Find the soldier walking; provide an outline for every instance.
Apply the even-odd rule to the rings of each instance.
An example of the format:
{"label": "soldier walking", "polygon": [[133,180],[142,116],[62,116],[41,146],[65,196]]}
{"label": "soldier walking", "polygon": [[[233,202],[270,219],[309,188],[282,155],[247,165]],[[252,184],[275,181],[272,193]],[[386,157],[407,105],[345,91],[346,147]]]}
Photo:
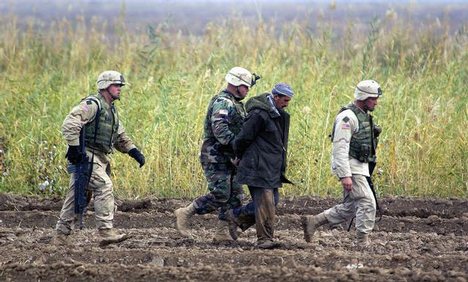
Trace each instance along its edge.
{"label": "soldier walking", "polygon": [[[116,71],[104,71],[98,77],[97,81],[98,93],[84,99],[72,109],[65,119],[62,126],[62,132],[68,144],[68,148],[66,156],[70,165],[75,165],[81,162],[86,156],[90,161],[91,171],[86,191],[94,196],[94,210],[97,230],[102,239],[110,243],[125,240],[128,236],[118,233],[113,227],[113,221],[115,208],[112,182],[110,178],[110,156],[115,149],[123,153],[127,153],[139,163],[140,167],[146,163],[143,155],[136,147],[126,133],[117,113],[114,101],[120,99],[121,89],[126,83],[122,74]],[[69,188],[61,210],[59,219],[56,225],[56,232],[59,240],[64,241],[71,233],[73,223],[76,227],[75,201],[75,181],[78,175],[72,173]],[[85,152],[80,151],[80,133],[84,131]]]}
{"label": "soldier walking", "polygon": [[241,129],[246,113],[242,102],[255,82],[259,77],[240,67],[234,67],[224,76],[228,86],[218,94],[213,97],[208,107],[204,125],[204,137],[201,149],[200,159],[208,184],[208,193],[197,198],[186,207],[175,210],[176,226],[180,234],[185,237],[193,238],[188,226],[191,218],[194,214],[202,215],[219,210],[217,226],[213,241],[233,240],[229,234],[225,213],[228,209],[240,206],[243,195],[242,186],[234,180],[235,168],[230,159],[234,159],[233,144],[234,139]]}
{"label": "soldier walking", "polygon": [[333,143],[332,156],[332,171],[338,178],[343,188],[344,198],[343,202],[317,215],[302,217],[302,223],[305,241],[309,242],[318,227],[327,223],[334,225],[347,221],[355,216],[355,224],[357,232],[355,244],[359,247],[366,247],[370,245],[368,234],[374,229],[376,209],[376,200],[369,181],[371,173],[369,166],[372,170],[376,160],[376,151],[377,139],[380,129],[374,123],[370,114],[376,107],[378,98],[383,94],[379,84],[373,80],[364,80],[357,84],[354,94],[355,98],[354,102],[342,108],[335,120],[331,138]]}

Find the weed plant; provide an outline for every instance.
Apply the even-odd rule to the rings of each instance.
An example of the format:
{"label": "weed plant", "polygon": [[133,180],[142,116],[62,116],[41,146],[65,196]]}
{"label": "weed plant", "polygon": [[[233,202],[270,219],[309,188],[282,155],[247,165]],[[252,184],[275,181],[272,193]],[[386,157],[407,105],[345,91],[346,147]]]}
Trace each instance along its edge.
{"label": "weed plant", "polygon": [[121,71],[131,85],[124,87],[121,100],[117,102],[121,119],[128,133],[146,156],[146,164],[142,169],[127,155],[115,153],[112,162],[112,176],[116,193],[122,197],[192,197],[206,193],[206,184],[198,158],[201,141],[204,115],[210,98],[225,87],[224,75],[232,66],[241,66],[260,74],[262,78],[250,92],[250,97],[270,90],[276,82],[284,81],[291,84],[297,94],[290,104],[291,124],[287,174],[296,184],[284,186],[282,193],[289,196],[304,195],[341,196],[340,184],[330,173],[330,158],[331,144],[328,137],[336,114],[340,107],[352,101],[354,84],[363,79],[374,79],[382,85],[384,93],[374,114],[376,122],[383,128],[378,150],[378,166],[374,179],[380,195],[463,197],[468,196],[468,142],[467,137],[468,121],[467,29],[463,24],[455,34],[449,33],[443,23],[423,26],[390,18],[372,21],[366,33],[358,32],[354,23],[348,23],[339,39],[325,22],[313,32],[307,28],[307,22],[292,22],[275,29],[274,24],[261,21],[254,25],[235,17],[207,26],[203,35],[193,36],[166,32],[164,25],[149,27],[143,33],[129,33],[122,24],[96,22],[86,23],[82,17],[72,23],[66,20],[52,22],[49,27],[41,30],[41,23],[32,20],[26,30],[18,28],[14,15],[0,19],[0,157],[1,167],[0,191],[27,194],[62,195],[67,189],[69,178],[66,172],[66,145],[60,130],[63,120],[72,107],[84,97],[96,91],[95,80],[100,71],[111,69]]}

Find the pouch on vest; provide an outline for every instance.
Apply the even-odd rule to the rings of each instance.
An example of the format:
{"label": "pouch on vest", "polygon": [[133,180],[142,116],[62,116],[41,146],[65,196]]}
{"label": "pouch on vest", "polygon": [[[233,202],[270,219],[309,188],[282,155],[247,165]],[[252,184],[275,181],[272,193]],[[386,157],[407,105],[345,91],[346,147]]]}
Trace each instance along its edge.
{"label": "pouch on vest", "polygon": [[359,156],[359,161],[364,162],[368,162],[368,159],[370,155],[371,151],[371,146],[367,144],[361,144],[361,146]]}

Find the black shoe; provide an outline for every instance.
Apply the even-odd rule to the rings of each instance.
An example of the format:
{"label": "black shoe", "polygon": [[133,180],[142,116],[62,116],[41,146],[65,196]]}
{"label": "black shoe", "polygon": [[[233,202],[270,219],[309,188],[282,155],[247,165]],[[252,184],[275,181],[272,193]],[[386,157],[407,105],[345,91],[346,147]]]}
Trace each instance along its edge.
{"label": "black shoe", "polygon": [[256,246],[256,248],[261,249],[272,249],[279,248],[281,245],[281,243],[276,241],[270,240],[260,240],[262,241],[257,241]]}

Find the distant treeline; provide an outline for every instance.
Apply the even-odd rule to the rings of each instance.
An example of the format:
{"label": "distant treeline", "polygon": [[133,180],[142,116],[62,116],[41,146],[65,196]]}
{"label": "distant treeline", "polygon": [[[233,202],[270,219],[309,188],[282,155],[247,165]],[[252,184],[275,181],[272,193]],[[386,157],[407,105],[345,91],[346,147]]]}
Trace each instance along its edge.
{"label": "distant treeline", "polygon": [[203,33],[210,22],[219,23],[232,16],[239,17],[253,24],[262,21],[280,26],[284,23],[293,21],[307,22],[312,32],[318,29],[318,25],[328,24],[339,37],[350,23],[355,28],[366,28],[371,21],[388,18],[397,18],[416,25],[424,26],[438,20],[450,28],[449,32],[455,32],[468,21],[468,2],[455,0],[449,1],[378,1],[360,0],[342,1],[322,0],[318,1],[296,0],[276,0],[270,1],[262,0],[226,1],[214,0],[188,1],[180,0],[165,1],[159,0],[137,0],[127,1],[105,0],[50,0],[44,1],[30,0],[0,1],[0,13],[2,20],[9,20],[5,15],[16,15],[17,26],[25,28],[35,21],[36,27],[47,27],[55,22],[66,20],[71,22],[78,21],[83,21],[87,24],[98,23],[107,23],[109,32],[114,33],[117,22],[126,26],[126,30],[137,32],[144,30],[149,26],[163,26],[167,31],[199,35]]}

